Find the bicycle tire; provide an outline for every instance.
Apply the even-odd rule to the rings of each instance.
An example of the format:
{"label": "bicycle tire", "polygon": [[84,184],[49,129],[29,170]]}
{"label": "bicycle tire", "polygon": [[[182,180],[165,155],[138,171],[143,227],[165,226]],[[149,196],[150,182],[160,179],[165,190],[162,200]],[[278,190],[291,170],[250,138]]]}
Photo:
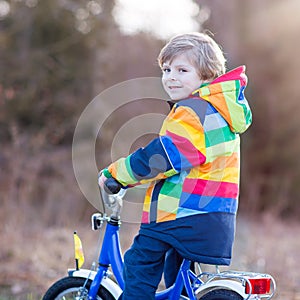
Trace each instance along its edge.
{"label": "bicycle tire", "polygon": [[[88,279],[87,284],[85,278],[75,277],[64,277],[53,284],[47,291],[42,299],[45,300],[54,300],[65,299],[63,300],[71,299],[75,299],[74,297],[83,287],[86,283],[85,290],[81,292],[83,292],[82,300],[87,299],[87,293],[92,281]],[[102,286],[100,286],[97,295],[97,300],[116,300],[109,291]]]}
{"label": "bicycle tire", "polygon": [[244,298],[234,291],[226,289],[214,289],[201,297],[199,300],[244,300],[242,299]]}

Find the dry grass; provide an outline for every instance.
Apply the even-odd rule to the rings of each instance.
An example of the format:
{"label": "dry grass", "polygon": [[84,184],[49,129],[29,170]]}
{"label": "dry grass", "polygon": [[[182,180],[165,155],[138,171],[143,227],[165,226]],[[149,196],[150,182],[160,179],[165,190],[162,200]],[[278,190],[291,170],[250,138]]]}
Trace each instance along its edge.
{"label": "dry grass", "polygon": [[239,218],[236,241],[234,249],[234,259],[231,267],[245,270],[270,273],[275,278],[277,285],[277,291],[275,299],[300,300],[300,289],[299,285],[300,279],[299,271],[300,265],[299,253],[300,247],[300,239],[298,238],[300,234],[300,227],[298,223],[294,222],[290,223],[281,221],[268,216],[254,220],[250,220],[243,218]]}
{"label": "dry grass", "polygon": [[[61,277],[66,275],[67,268],[74,266],[73,257],[73,244],[72,235],[74,228],[55,228],[27,228],[21,232],[12,222],[6,224],[1,231],[1,250],[0,261],[1,265],[0,282],[0,299],[39,299],[52,282]],[[277,281],[278,289],[275,299],[300,300],[300,290],[299,286],[300,278],[299,272],[300,262],[298,257],[300,242],[299,238],[300,230],[298,223],[289,224],[270,218],[265,218],[258,220],[248,220],[244,218],[239,218],[232,268],[241,270],[265,272],[271,273]],[[86,256],[85,268],[90,266],[96,252],[98,233],[90,230],[89,219],[87,222],[78,226],[77,229],[82,240]],[[137,229],[137,225],[125,223],[121,229],[121,243],[124,250],[128,248]]]}

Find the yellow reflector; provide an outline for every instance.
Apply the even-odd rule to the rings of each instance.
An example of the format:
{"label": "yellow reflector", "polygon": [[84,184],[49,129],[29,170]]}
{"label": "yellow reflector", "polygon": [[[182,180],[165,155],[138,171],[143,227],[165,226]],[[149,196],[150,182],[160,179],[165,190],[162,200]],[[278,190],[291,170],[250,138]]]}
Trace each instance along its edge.
{"label": "yellow reflector", "polygon": [[80,269],[84,262],[84,255],[81,241],[78,235],[77,236],[77,232],[74,232],[74,240],[75,254],[76,268],[79,269]]}

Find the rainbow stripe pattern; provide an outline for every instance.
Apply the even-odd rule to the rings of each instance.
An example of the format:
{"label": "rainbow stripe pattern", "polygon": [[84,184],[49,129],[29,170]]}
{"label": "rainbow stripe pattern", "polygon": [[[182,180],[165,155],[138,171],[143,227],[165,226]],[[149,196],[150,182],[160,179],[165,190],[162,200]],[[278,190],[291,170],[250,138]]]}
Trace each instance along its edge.
{"label": "rainbow stripe pattern", "polygon": [[208,85],[202,86],[187,99],[177,102],[173,107],[163,123],[159,137],[155,139],[145,147],[138,150],[127,157],[119,159],[108,167],[110,174],[126,187],[151,182],[145,196],[142,223],[165,222],[188,216],[212,212],[223,212],[235,214],[238,206],[240,158],[240,141],[239,134],[244,132],[251,124],[252,116],[248,103],[244,96],[244,92],[247,82],[245,67],[242,66],[219,77]]}

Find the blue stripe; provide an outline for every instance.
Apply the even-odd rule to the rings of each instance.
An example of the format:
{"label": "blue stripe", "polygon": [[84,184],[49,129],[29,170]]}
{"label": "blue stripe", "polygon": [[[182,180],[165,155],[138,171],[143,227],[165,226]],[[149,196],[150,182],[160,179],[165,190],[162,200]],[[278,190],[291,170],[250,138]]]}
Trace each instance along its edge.
{"label": "blue stripe", "polygon": [[150,213],[149,220],[151,222],[156,222],[157,220],[157,213],[158,197],[160,193],[160,191],[163,185],[164,181],[163,179],[156,184],[152,193],[150,209],[149,215]]}
{"label": "blue stripe", "polygon": [[187,171],[183,171],[179,173],[170,177],[166,178],[165,180],[174,184],[182,184],[184,180],[188,173]]}
{"label": "blue stripe", "polygon": [[186,217],[198,214],[204,214],[209,213],[205,211],[201,211],[187,208],[179,207],[177,211],[177,213],[176,218],[178,219],[179,218]]}
{"label": "blue stripe", "polygon": [[227,198],[208,196],[204,196],[186,193],[187,192],[182,192],[179,205],[181,207],[190,209],[198,211],[209,212],[222,212],[235,213],[237,212],[238,202],[236,199],[232,198]]}
{"label": "blue stripe", "polygon": [[218,113],[218,112],[214,106],[213,106],[209,103],[207,107],[206,115],[217,113]]}
{"label": "blue stripe", "polygon": [[180,153],[172,141],[173,140],[169,137],[163,136],[162,138],[161,136],[161,141],[163,144],[165,148],[171,162],[174,168],[177,172],[179,172],[183,170],[188,170],[192,168],[193,166],[186,158],[185,156]]}
{"label": "blue stripe", "polygon": [[240,92],[238,96],[238,100],[240,101],[245,99],[244,94],[245,86],[243,86],[240,88]]}
{"label": "blue stripe", "polygon": [[134,152],[130,157],[130,166],[134,175],[137,180],[152,178],[156,177],[159,173],[163,173],[173,168],[172,167],[161,143],[160,138],[156,138],[151,142],[144,148],[141,148]]}
{"label": "blue stripe", "polygon": [[223,127],[227,127],[228,125],[224,118],[218,113],[214,113],[207,116],[206,117],[203,125],[204,129],[206,132],[211,130],[218,129]]}
{"label": "blue stripe", "polygon": [[193,98],[189,99],[183,100],[177,103],[177,107],[183,106],[184,107],[188,107],[194,110],[197,115],[198,116],[201,123],[203,124],[205,117],[206,109],[207,111],[208,102],[200,98]]}

